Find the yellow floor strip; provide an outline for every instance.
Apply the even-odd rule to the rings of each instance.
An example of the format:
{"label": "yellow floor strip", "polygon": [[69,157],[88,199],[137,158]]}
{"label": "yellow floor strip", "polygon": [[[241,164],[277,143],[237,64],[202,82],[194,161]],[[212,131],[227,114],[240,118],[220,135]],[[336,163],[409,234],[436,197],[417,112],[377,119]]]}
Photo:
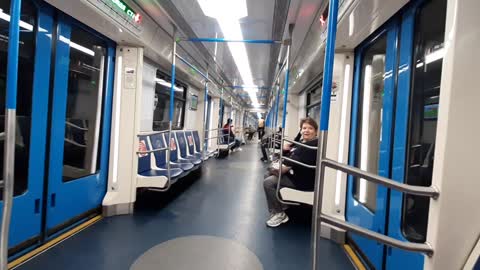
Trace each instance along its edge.
{"label": "yellow floor strip", "polygon": [[61,242],[66,239],[83,230],[101,220],[103,216],[98,215],[67,232],[37,248],[37,249],[31,251],[13,261],[8,264],[8,269],[14,268],[28,260],[33,257],[43,252]]}
{"label": "yellow floor strip", "polygon": [[366,270],[366,268],[361,261],[357,255],[349,245],[345,244],[343,246],[348,255],[351,259],[357,270]]}

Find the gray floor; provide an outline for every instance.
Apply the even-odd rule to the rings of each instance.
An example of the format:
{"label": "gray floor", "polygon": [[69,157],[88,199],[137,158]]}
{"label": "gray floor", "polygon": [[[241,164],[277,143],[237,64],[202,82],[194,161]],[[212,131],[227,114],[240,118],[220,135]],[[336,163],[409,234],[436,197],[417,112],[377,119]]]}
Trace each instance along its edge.
{"label": "gray floor", "polygon": [[[22,270],[67,269],[86,269],[90,270],[103,269],[126,269],[145,270],[149,268],[136,268],[139,258],[152,255],[151,251],[162,251],[152,253],[157,257],[164,256],[162,244],[188,237],[197,237],[213,236],[230,246],[221,252],[210,249],[202,250],[204,259],[214,262],[218,259],[219,267],[225,256],[236,256],[228,251],[251,255],[258,258],[263,269],[276,270],[309,269],[310,253],[310,209],[296,208],[289,212],[291,221],[273,230],[264,225],[268,215],[262,184],[262,180],[266,165],[260,162],[260,152],[257,145],[243,146],[244,151],[235,153],[223,160],[211,159],[204,164],[201,177],[180,180],[170,193],[144,193],[139,195],[134,215],[106,218],[18,268]],[[354,269],[341,247],[329,241],[325,240],[320,243],[322,269]],[[199,249],[192,249],[184,252],[177,250],[177,259],[192,260],[191,252]],[[155,261],[156,269],[170,270],[178,268],[166,268],[168,262]],[[254,259],[245,259],[244,263],[253,263]]]}
{"label": "gray floor", "polygon": [[160,265],[162,270],[228,270],[232,269],[239,270],[263,270],[262,265],[257,256],[245,247],[232,240],[210,236],[188,236],[174,239],[160,244],[150,249],[134,262],[130,270],[149,270],[158,269]]}

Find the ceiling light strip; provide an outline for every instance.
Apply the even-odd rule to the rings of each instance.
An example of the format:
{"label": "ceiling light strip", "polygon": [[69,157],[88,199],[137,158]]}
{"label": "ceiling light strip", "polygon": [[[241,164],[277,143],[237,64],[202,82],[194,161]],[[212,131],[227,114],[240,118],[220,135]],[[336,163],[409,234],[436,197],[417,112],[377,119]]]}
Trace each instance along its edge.
{"label": "ceiling light strip", "polygon": [[211,42],[220,43],[247,43],[266,44],[281,44],[284,42],[280,40],[253,40],[235,39],[215,38],[188,38],[186,39],[180,39],[180,41],[201,42],[208,42],[213,43]]}

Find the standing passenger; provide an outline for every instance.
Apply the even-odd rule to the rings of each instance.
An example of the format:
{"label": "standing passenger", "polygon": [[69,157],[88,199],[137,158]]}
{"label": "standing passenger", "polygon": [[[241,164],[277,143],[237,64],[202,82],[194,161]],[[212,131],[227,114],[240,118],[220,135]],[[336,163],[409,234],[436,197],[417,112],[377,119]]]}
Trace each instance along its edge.
{"label": "standing passenger", "polygon": [[261,117],[258,121],[258,132],[259,140],[263,140],[262,139],[265,133],[265,120],[262,118]]}
{"label": "standing passenger", "polygon": [[[281,169],[282,171],[281,186],[306,191],[314,191],[315,175],[315,170],[307,168],[285,160]],[[287,205],[281,203],[276,196],[276,191],[279,169],[270,172],[275,175],[271,175],[264,179],[264,188],[269,211],[271,215],[267,222],[267,226],[272,227],[276,227],[284,223],[288,222],[289,219],[285,212]],[[318,144],[317,132],[318,126],[314,119],[308,117],[303,119],[302,119],[300,124],[302,136],[302,143],[311,146],[317,146]],[[294,146],[291,152],[290,158],[299,162],[310,165],[316,165],[317,152],[318,151],[301,146]]]}

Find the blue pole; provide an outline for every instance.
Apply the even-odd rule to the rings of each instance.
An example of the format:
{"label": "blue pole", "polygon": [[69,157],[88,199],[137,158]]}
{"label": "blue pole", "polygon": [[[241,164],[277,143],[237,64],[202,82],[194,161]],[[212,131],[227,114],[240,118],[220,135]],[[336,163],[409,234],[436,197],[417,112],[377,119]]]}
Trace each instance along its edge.
{"label": "blue pole", "polygon": [[204,78],[208,81],[210,81],[208,77],[208,74],[205,74],[199,70],[199,69],[182,57],[180,55],[176,54],[177,59],[178,58],[184,63],[188,66],[193,69],[198,73]]}
{"label": "blue pole", "polygon": [[7,99],[6,108],[9,109],[16,109],[17,86],[18,74],[18,66],[19,44],[19,25],[21,5],[21,0],[13,0],[11,4],[11,12],[10,10],[11,17],[9,33],[8,51],[7,76],[6,101]]}
{"label": "blue pole", "polygon": [[329,3],[328,29],[327,36],[325,58],[324,67],[323,88],[322,95],[320,121],[320,132],[318,141],[316,173],[315,180],[314,199],[312,213],[312,250],[312,270],[318,270],[321,268],[320,257],[321,252],[319,248],[319,243],[321,239],[322,205],[324,186],[325,165],[322,164],[326,157],[326,152],[328,132],[330,105],[332,82],[335,52],[335,46],[338,15],[338,0],[330,0]]}
{"label": "blue pole", "polygon": [[19,41],[19,26],[21,10],[21,0],[12,0],[10,8],[10,17],[8,50],[7,71],[6,100],[5,117],[5,135],[4,160],[3,177],[4,181],[3,186],[3,210],[1,223],[0,244],[0,270],[8,270],[8,248],[11,214],[13,203],[14,179],[15,146],[16,116],[17,91],[18,71]]}
{"label": "blue pole", "polygon": [[282,130],[286,129],[285,128],[287,115],[287,110],[288,94],[289,76],[290,72],[289,65],[290,49],[290,45],[288,45],[287,50],[286,70],[285,79],[285,85],[284,102],[283,113],[282,126]]}
{"label": "blue pole", "polygon": [[208,75],[208,66],[207,69],[204,94],[204,106],[203,125],[203,130],[204,138],[202,156],[203,160],[206,160],[206,156],[208,145],[208,133],[207,129],[208,123],[207,124],[208,106],[208,80],[209,82]]}
{"label": "blue pole", "polygon": [[280,44],[283,42],[280,40],[238,40],[219,38],[189,38],[185,40],[187,41],[194,42],[216,42],[220,43],[229,42],[247,43],[264,44]]}
{"label": "blue pole", "polygon": [[175,67],[176,59],[176,51],[177,43],[175,38],[176,34],[176,29],[174,26],[172,38],[173,40],[171,60],[172,62],[171,69],[171,81],[170,96],[169,117],[169,121],[167,149],[168,149],[167,156],[167,176],[168,180],[166,186],[163,190],[169,190],[171,186],[171,163],[172,151],[171,147],[172,135],[173,117],[174,111],[174,89],[175,85],[176,65]]}
{"label": "blue pole", "polygon": [[335,49],[336,33],[337,29],[338,5],[338,0],[331,0],[329,8],[328,27],[326,46],[326,53],[324,65],[323,88],[321,105],[320,126],[320,131],[328,131],[329,119],[331,94],[333,74],[334,63]]}

